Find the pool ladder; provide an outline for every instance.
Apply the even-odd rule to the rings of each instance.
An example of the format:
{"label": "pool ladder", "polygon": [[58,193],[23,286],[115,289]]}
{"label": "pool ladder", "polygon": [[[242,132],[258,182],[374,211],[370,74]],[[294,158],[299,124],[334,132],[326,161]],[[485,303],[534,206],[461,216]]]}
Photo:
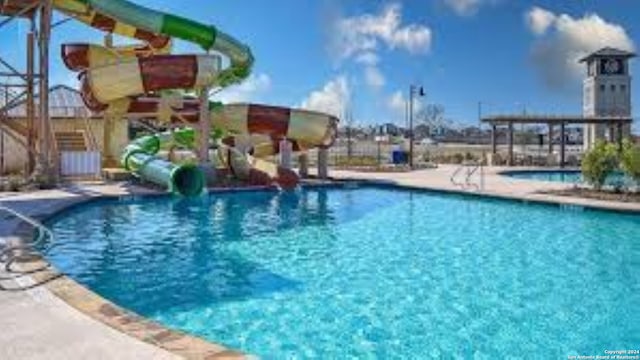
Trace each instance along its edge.
{"label": "pool ladder", "polygon": [[[6,212],[30,225],[36,230],[36,234],[31,241],[26,242],[15,245],[8,244],[6,247],[0,247],[0,263],[4,263],[5,270],[9,273],[16,272],[11,269],[11,265],[15,262],[21,260],[35,259],[42,258],[44,253],[52,249],[55,245],[54,236],[51,230],[36,220],[8,207],[0,205],[0,212]],[[44,245],[48,239],[49,246],[42,252],[36,251],[37,247]],[[45,269],[37,269],[29,272],[31,273]]]}
{"label": "pool ladder", "polygon": [[[471,188],[475,188],[476,190],[483,191],[485,187],[485,181],[484,166],[482,161],[469,161],[467,162],[463,162],[453,173],[450,178],[450,182],[455,186],[460,187],[464,189]],[[475,174],[479,174],[479,178],[477,182],[474,182],[473,179]],[[464,175],[464,180],[460,181],[458,180],[461,175]]]}

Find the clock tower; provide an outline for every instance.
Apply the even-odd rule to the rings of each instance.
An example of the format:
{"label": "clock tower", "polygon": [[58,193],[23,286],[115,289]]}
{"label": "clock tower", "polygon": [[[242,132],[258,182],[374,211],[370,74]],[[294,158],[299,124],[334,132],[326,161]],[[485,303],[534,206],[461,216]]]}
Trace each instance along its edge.
{"label": "clock tower", "polygon": [[[636,56],[633,53],[612,48],[606,47],[579,60],[587,65],[587,75],[583,85],[583,116],[588,117],[631,117],[631,77],[629,71],[629,60]],[[612,139],[616,129],[603,124],[585,124],[583,134],[585,152],[599,139]],[[624,130],[623,136],[629,136],[631,128],[627,126]]]}

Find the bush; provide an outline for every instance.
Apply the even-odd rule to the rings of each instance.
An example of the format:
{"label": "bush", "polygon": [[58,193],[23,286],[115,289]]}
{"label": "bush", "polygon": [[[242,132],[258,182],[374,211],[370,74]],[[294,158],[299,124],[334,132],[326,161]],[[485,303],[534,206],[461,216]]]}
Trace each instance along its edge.
{"label": "bush", "polygon": [[451,158],[451,163],[456,164],[461,164],[464,162],[465,158],[463,154],[459,153],[455,153]]}
{"label": "bush", "polygon": [[640,184],[640,144],[634,144],[630,141],[625,141],[625,142],[621,159],[621,166],[626,175],[627,175],[637,183]]}
{"label": "bush", "polygon": [[598,141],[592,149],[585,154],[582,163],[582,173],[585,181],[592,185],[597,190],[601,190],[608,176],[618,167],[618,158],[616,145],[607,143],[603,141]]}

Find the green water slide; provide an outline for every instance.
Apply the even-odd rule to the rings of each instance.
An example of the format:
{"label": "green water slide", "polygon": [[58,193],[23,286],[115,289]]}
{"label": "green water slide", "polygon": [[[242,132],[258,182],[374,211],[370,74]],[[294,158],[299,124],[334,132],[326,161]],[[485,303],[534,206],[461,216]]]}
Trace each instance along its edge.
{"label": "green water slide", "polygon": [[186,18],[153,10],[125,0],[81,0],[98,12],[111,17],[116,20],[143,30],[176,38],[200,45],[206,51],[213,50],[228,56],[230,60],[230,66],[216,75],[219,86],[225,87],[242,81],[250,74],[254,59],[249,47],[211,25],[206,25]]}
{"label": "green water slide", "polygon": [[185,129],[172,132],[167,132],[138,138],[126,147],[123,153],[121,161],[126,170],[131,172],[145,180],[161,186],[167,186],[171,192],[184,196],[198,196],[203,192],[206,182],[202,172],[195,164],[186,164],[178,165],[161,159],[156,156],[162,145],[171,142],[181,145],[187,145],[192,144],[195,138],[195,131],[191,129]]}
{"label": "green water slide", "polygon": [[[152,10],[125,0],[78,0],[92,8],[97,12],[134,27],[151,32],[191,42],[199,45],[206,51],[213,50],[221,53],[229,58],[230,64],[227,68],[211,76],[216,78],[217,86],[225,87],[243,81],[250,73],[254,60],[250,48],[213,26],[203,24],[181,17]],[[177,143],[189,141],[192,143],[196,133],[191,128],[177,131],[142,137],[136,140],[126,147],[122,156],[121,163],[126,169],[144,180],[163,186],[168,186],[170,191],[185,196],[195,196],[201,194],[206,183],[202,172],[196,165],[176,165],[155,156],[165,141]]]}

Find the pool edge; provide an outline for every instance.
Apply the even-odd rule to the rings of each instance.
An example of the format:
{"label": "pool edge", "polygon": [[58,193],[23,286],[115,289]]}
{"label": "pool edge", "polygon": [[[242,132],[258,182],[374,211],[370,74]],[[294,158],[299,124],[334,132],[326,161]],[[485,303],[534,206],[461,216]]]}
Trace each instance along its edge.
{"label": "pool edge", "polygon": [[[80,312],[97,321],[139,341],[150,344],[187,359],[254,359],[254,356],[215,343],[187,333],[171,329],[161,324],[139,315],[132,311],[117,305],[85,287],[71,278],[57,271],[56,267],[44,259],[19,264],[22,271],[31,268],[46,268],[46,270],[29,275],[38,284],[43,286],[53,294]],[[579,203],[579,198],[563,198],[562,202],[558,196],[542,198],[471,191],[460,189],[446,189],[424,186],[401,184],[394,181],[353,179],[338,179],[340,180],[309,183],[304,183],[303,188],[356,188],[364,186],[418,191],[428,193],[453,194],[471,198],[485,198],[512,202],[531,203],[561,207],[570,206],[588,210],[602,211],[627,214],[640,214],[640,210],[610,207],[599,204],[587,204]],[[46,221],[72,208],[103,199],[117,199],[159,197],[170,197],[160,192],[125,195],[102,194],[61,200],[61,204],[38,216],[39,220]],[[33,237],[33,231],[29,225],[21,221],[14,235],[25,241]],[[236,189],[232,188],[216,189],[213,193],[223,193],[243,191],[278,191],[270,188]]]}

